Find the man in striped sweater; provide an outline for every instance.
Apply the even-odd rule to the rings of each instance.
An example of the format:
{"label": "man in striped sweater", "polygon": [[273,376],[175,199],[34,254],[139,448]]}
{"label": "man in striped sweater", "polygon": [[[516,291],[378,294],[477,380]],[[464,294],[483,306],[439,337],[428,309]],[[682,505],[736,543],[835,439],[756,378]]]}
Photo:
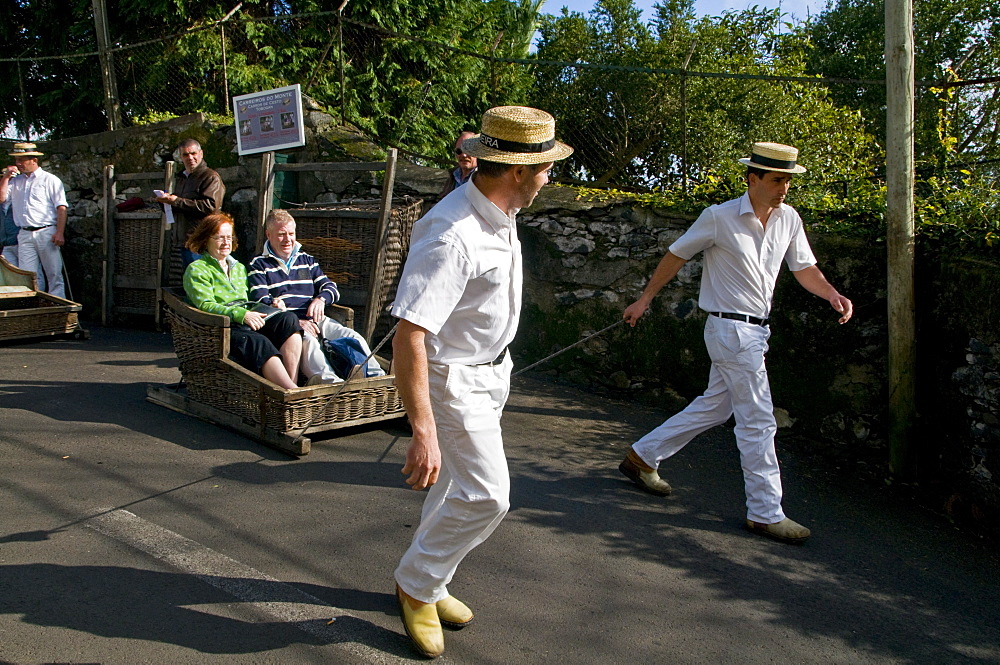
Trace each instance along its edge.
{"label": "man in striped sweater", "polygon": [[[266,242],[262,253],[251,261],[248,276],[249,298],[281,309],[288,309],[296,314],[304,331],[301,370],[309,385],[320,383],[336,383],[344,380],[334,372],[323,353],[321,339],[331,340],[346,337],[357,339],[364,353],[370,355],[368,344],[360,334],[325,316],[325,306],[337,302],[340,295],[334,282],[329,279],[312,256],[304,252],[296,239],[294,218],[286,210],[274,209],[268,215],[265,225]],[[385,374],[373,356],[367,364],[367,376],[380,376]]]}

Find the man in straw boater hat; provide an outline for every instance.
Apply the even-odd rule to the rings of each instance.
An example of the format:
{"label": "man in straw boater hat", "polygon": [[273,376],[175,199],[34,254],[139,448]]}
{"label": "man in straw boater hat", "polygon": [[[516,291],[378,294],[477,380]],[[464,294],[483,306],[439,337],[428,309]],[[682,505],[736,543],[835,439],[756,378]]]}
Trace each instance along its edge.
{"label": "man in straw boater hat", "polygon": [[409,253],[391,312],[401,321],[393,341],[396,382],[414,433],[402,471],[413,490],[429,488],[418,529],[395,571],[396,590],[405,630],[421,654],[433,658],[444,651],[442,624],[458,630],[474,619],[468,607],[448,594],[447,586],[464,556],[493,532],[508,510],[510,482],[500,429],[500,415],[508,394],[512,363],[507,348],[516,333],[521,305],[522,264],[514,217],[519,209],[530,205],[547,178],[554,161],[568,157],[574,150],[555,139],[555,122],[550,114],[533,108],[509,106],[490,109],[482,118],[482,132],[463,141],[463,152],[478,158],[478,170],[473,179],[452,191],[414,225]]}
{"label": "man in straw boater hat", "polygon": [[10,200],[14,221],[19,230],[17,236],[18,264],[21,269],[44,274],[47,292],[61,298],[66,298],[61,249],[65,242],[64,236],[68,206],[63,183],[58,177],[39,167],[38,158],[43,155],[33,142],[15,143],[9,155],[15,158],[15,165],[6,167],[0,178],[0,203]]}
{"label": "man in straw boater hat", "polygon": [[804,289],[828,301],[844,324],[852,317],[853,304],[828,282],[817,266],[797,211],[784,203],[793,175],[807,171],[797,163],[798,149],[777,143],[754,143],[751,157],[738,160],[747,167],[748,191],[738,199],[707,208],[681,238],[669,247],[639,299],[624,311],[624,319],[634,327],[656,295],[693,256],[705,251],[699,306],[708,313],[704,335],[712,365],[707,390],[678,413],[635,443],[619,468],[632,481],[650,494],[666,496],[672,487],[657,474],[658,464],[676,453],[699,434],[736,416],[735,434],[741,458],[747,501],[746,527],[753,532],[787,543],[803,543],[810,535],[810,530],[786,517],[781,507],[782,489],[774,442],[776,426],[764,358],[770,333],[768,324],[775,281],[783,260]]}

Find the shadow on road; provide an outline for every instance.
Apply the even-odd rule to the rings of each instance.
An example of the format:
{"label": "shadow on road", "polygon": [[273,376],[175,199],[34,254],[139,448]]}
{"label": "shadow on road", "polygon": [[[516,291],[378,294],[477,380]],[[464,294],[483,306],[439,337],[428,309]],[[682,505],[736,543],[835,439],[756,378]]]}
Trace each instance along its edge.
{"label": "shadow on road", "polygon": [[[341,615],[333,625],[328,625],[329,618],[304,621],[277,621],[254,617],[253,607],[233,612],[233,597],[216,587],[241,583],[240,579],[206,580],[201,576],[114,566],[69,566],[40,563],[0,566],[0,614],[18,614],[25,623],[46,627],[62,627],[108,638],[136,639],[176,645],[208,654],[253,654],[300,644],[320,646],[344,642],[363,642],[400,658],[412,655],[407,638],[350,615]],[[394,600],[391,594],[370,594],[306,585],[292,585],[301,590],[329,601],[344,609],[392,611]],[[289,584],[250,580],[257,589],[264,589],[263,603],[300,603],[300,594],[289,594]]]}

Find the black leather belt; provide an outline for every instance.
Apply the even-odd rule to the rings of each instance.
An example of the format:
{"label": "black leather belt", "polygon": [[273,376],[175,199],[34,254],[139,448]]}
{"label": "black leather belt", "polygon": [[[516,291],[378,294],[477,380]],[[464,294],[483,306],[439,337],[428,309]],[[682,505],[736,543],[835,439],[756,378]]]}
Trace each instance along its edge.
{"label": "black leather belt", "polygon": [[761,326],[768,326],[768,319],[763,319],[755,317],[749,315],[723,312],[709,312],[711,315],[725,319],[736,320]]}
{"label": "black leather belt", "polygon": [[506,347],[494,360],[487,362],[478,364],[483,365],[495,366],[501,364],[504,360],[507,354],[508,350]]}
{"label": "black leather belt", "polygon": [[23,230],[30,231],[28,232],[33,232],[41,230],[55,226],[51,224],[47,225],[38,227],[19,227]]}

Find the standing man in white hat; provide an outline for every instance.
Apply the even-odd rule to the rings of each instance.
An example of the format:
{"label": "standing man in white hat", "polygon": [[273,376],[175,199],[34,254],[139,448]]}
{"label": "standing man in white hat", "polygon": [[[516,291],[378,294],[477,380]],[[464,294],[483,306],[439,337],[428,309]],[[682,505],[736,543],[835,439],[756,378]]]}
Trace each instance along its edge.
{"label": "standing man in white hat", "polygon": [[648,309],[654,297],[697,252],[705,252],[699,307],[708,313],[704,336],[712,363],[707,390],[684,409],[635,443],[619,469],[644,491],[660,496],[670,494],[671,486],[656,473],[659,463],[675,454],[697,435],[736,416],[735,432],[744,476],[747,501],[746,527],[751,531],[786,543],[803,543],[810,535],[810,530],[786,517],[782,509],[782,488],[774,441],[776,426],[764,358],[770,333],[768,324],[775,282],[783,260],[804,289],[828,301],[840,316],[839,323],[846,323],[852,316],[853,304],[828,282],[817,266],[798,213],[784,202],[793,175],[807,171],[797,163],[798,149],[777,143],[755,143],[750,157],[738,160],[747,167],[748,192],[740,198],[707,208],[683,236],[670,246],[639,299],[625,310],[623,318],[633,326]]}
{"label": "standing man in white hat", "polygon": [[18,227],[18,266],[22,269],[38,273],[42,269],[47,283],[47,292],[61,298],[66,298],[61,249],[65,242],[64,234],[68,207],[63,183],[58,177],[42,169],[37,161],[44,153],[38,151],[34,143],[22,142],[14,144],[13,151],[8,153],[15,158],[15,165],[6,167],[0,179],[0,203],[10,200],[15,223]]}
{"label": "standing man in white hat", "polygon": [[568,157],[574,150],[555,139],[555,121],[550,114],[533,108],[510,106],[490,109],[483,117],[481,133],[463,141],[463,152],[478,158],[478,169],[471,182],[452,191],[413,227],[410,249],[391,313],[401,321],[393,342],[396,382],[412,425],[413,435],[402,471],[413,490],[429,488],[419,526],[394,575],[405,630],[423,656],[436,657],[444,651],[443,625],[457,629],[468,625],[474,617],[468,607],[448,594],[447,586],[464,556],[492,533],[509,509],[509,475],[501,437],[500,415],[508,395],[512,362],[506,349],[516,333],[521,305],[522,264],[514,217],[520,208],[529,206],[547,179],[554,161]]}

